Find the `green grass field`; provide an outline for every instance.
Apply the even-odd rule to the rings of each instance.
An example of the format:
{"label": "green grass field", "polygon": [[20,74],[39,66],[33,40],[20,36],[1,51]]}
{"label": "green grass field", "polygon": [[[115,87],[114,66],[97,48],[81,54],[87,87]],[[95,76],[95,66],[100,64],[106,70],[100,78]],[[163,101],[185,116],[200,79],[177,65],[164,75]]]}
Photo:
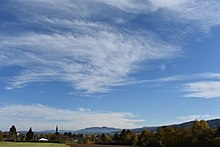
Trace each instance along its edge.
{"label": "green grass field", "polygon": [[7,142],[0,142],[0,147],[68,147],[67,145],[63,144],[49,143],[21,143]]}

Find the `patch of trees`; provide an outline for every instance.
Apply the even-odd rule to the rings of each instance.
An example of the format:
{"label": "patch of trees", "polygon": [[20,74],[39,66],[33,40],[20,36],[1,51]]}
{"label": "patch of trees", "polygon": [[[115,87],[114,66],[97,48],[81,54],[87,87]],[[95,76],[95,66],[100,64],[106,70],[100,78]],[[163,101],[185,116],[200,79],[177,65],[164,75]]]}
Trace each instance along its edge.
{"label": "patch of trees", "polygon": [[166,127],[166,126],[159,128],[156,132],[152,132],[148,130],[145,130],[138,134],[135,134],[134,132],[127,130],[123,130],[119,133],[114,134],[113,138],[109,135],[103,134],[99,143],[108,144],[132,145],[135,145],[147,147],[220,147],[220,127],[216,129],[217,128],[210,128],[206,122],[206,121],[202,120],[200,121],[196,120],[192,125],[190,128],[178,128]]}

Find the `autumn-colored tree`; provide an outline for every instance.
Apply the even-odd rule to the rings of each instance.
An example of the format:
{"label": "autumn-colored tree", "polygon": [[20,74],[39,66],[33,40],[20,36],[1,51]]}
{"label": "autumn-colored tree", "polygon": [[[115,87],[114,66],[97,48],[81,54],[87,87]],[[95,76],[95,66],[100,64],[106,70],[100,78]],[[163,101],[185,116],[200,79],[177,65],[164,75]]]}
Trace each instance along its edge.
{"label": "autumn-colored tree", "polygon": [[214,134],[212,130],[211,128],[210,130],[208,123],[204,120],[200,120],[202,121],[195,120],[192,125],[191,128],[192,136],[192,140],[194,145],[200,147],[208,146],[209,143],[211,139]]}
{"label": "autumn-colored tree", "polygon": [[139,136],[138,137],[138,144],[142,146],[148,146],[152,140],[154,135],[151,131],[147,130],[143,130]]}
{"label": "autumn-colored tree", "polygon": [[185,128],[179,128],[176,130],[175,137],[175,146],[180,147],[190,147],[192,144],[192,136],[190,130],[191,129]]}
{"label": "autumn-colored tree", "polygon": [[158,134],[159,139],[162,143],[163,144],[166,146],[172,147],[175,146],[176,137],[175,134],[176,132],[174,128],[167,127],[163,127],[159,129]]}

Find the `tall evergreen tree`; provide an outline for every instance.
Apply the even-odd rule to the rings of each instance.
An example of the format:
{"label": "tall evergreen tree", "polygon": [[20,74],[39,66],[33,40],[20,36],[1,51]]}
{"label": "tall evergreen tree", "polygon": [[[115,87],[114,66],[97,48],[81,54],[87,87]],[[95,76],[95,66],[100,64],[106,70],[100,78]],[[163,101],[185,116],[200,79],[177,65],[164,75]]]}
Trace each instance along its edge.
{"label": "tall evergreen tree", "polygon": [[34,131],[33,133],[31,126],[29,130],[26,134],[26,140],[33,140],[34,136]]}
{"label": "tall evergreen tree", "polygon": [[9,130],[9,139],[16,141],[17,135],[16,127],[13,125],[12,126]]}

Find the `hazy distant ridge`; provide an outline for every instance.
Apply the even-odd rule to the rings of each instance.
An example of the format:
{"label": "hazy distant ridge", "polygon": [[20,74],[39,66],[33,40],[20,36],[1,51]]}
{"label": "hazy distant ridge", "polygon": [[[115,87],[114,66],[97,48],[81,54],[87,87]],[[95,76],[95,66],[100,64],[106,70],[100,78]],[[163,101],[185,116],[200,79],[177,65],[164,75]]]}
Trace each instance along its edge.
{"label": "hazy distant ridge", "polygon": [[[72,131],[74,130],[59,130],[60,133],[69,132],[71,132],[75,134],[101,134],[105,133],[106,134],[110,134],[118,132],[120,132],[123,128],[119,129],[121,128],[105,127],[90,127],[88,128],[83,129]],[[178,124],[167,125],[167,127],[184,128],[188,128],[192,125],[193,121],[189,121],[184,123]],[[139,133],[143,131],[144,130],[156,131],[159,127],[163,127],[161,126],[155,126],[151,127],[146,127],[131,129],[133,131],[137,133]],[[214,119],[212,120],[205,121],[209,124],[210,127],[216,127],[220,126],[220,119]],[[40,134],[55,133],[55,130],[46,130],[44,131],[38,132],[34,132]],[[26,133],[26,131],[22,131],[20,132]]]}

